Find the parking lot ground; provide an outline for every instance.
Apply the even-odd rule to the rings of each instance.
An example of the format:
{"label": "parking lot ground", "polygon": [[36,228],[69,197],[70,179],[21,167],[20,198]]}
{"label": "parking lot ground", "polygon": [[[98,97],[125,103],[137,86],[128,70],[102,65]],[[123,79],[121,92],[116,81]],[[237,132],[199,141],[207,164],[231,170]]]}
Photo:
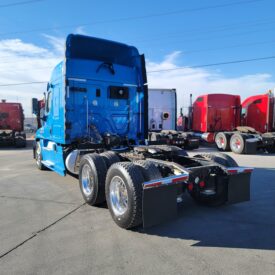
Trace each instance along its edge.
{"label": "parking lot ground", "polygon": [[[106,207],[91,207],[83,203],[77,180],[69,176],[62,177],[50,171],[39,171],[35,166],[31,148],[18,150],[12,149],[0,149],[0,274],[203,274],[274,274],[275,270],[275,155],[232,155],[240,165],[254,167],[251,185],[251,201],[239,204],[217,208],[208,208],[197,205],[187,195],[179,212],[179,218],[171,222],[147,229],[123,230],[114,224]],[[202,152],[214,150],[207,148],[202,148],[189,154],[193,155]]]}

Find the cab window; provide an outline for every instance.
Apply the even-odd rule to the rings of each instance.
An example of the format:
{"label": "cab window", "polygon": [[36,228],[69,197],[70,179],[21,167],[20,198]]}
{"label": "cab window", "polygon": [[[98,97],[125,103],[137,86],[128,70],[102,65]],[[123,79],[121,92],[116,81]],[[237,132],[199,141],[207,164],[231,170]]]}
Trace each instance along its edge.
{"label": "cab window", "polygon": [[52,103],[52,92],[48,92],[46,104],[46,111],[48,114],[51,109]]}

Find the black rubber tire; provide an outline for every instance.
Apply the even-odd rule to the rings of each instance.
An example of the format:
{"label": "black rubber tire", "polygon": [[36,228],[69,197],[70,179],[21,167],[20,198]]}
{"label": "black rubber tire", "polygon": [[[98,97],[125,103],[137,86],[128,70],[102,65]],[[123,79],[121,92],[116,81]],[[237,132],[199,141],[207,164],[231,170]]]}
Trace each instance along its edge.
{"label": "black rubber tire", "polygon": [[22,148],[26,147],[26,139],[25,139],[22,137],[16,137],[15,140],[15,147],[18,148]]}
{"label": "black rubber tire", "polygon": [[120,159],[116,153],[112,151],[107,151],[100,154],[100,155],[103,159],[106,165],[107,169],[109,169],[109,167],[113,164],[117,162],[120,162]]}
{"label": "black rubber tire", "polygon": [[274,154],[275,152],[275,145],[271,146],[266,147],[266,151],[269,153]]}
{"label": "black rubber tire", "polygon": [[189,192],[190,196],[194,199],[195,202],[202,205],[211,207],[215,207],[223,205],[227,202],[227,198],[228,188],[227,182],[224,181],[220,183],[219,188],[219,192],[214,195],[208,196],[202,195],[202,194],[198,192],[196,193],[193,191]]}
{"label": "black rubber tire", "polygon": [[[230,139],[230,147],[231,151],[237,154],[242,154],[244,153],[245,145],[245,139],[241,134],[237,133],[236,133],[232,135]],[[238,148],[235,147],[234,144],[236,140],[237,139],[240,143],[240,147]]]}
{"label": "black rubber tire", "polygon": [[[40,141],[37,141],[35,145],[34,152],[34,156],[36,161],[36,165],[39,170],[45,170],[47,169],[46,166],[45,167],[42,163],[43,158],[41,150]],[[39,149],[40,147],[40,157],[37,152]]]}
{"label": "black rubber tire", "polygon": [[[216,194],[212,196],[206,196],[198,192],[190,191],[189,192],[189,193],[194,200],[200,204],[213,207],[220,206],[226,203],[227,199],[228,185],[227,181],[221,181],[219,184],[218,190]],[[231,157],[226,154],[222,153],[205,153],[207,154],[202,154],[194,156],[195,157],[201,158],[212,161],[221,165],[225,167],[238,167],[238,165],[236,161]]]}
{"label": "black rubber tire", "polygon": [[[142,174],[138,166],[130,162],[119,162],[112,165],[107,173],[105,190],[106,192],[106,199],[109,210],[112,217],[116,224],[122,228],[129,229],[138,226],[142,223],[142,201],[143,185],[144,179]],[[128,207],[125,213],[121,215],[116,215],[112,207],[112,204],[110,200],[110,185],[112,180],[115,176],[119,176],[123,181],[125,183],[128,195]]]}
{"label": "black rubber tire", "polygon": [[226,154],[222,153],[206,153],[202,154],[193,156],[201,158],[200,157],[217,163],[225,167],[238,167],[238,165],[236,161],[230,156]]}
{"label": "black rubber tire", "polygon": [[139,167],[141,171],[145,181],[149,181],[162,178],[162,176],[158,168],[151,162],[147,160],[137,160],[139,161],[134,161],[134,164],[138,166],[140,166]]}
{"label": "black rubber tire", "polygon": [[[226,134],[222,132],[220,132],[216,134],[215,139],[215,143],[218,149],[218,150],[223,151],[229,151],[230,149],[230,137]],[[220,142],[220,140],[223,140],[223,143]]]}
{"label": "black rubber tire", "polygon": [[[87,154],[83,156],[80,162],[79,171],[79,184],[82,195],[85,201],[90,205],[97,205],[102,204],[105,200],[105,181],[107,172],[107,168],[105,163],[102,157],[95,153],[91,153],[93,154]],[[90,178],[93,178],[94,184],[91,194],[85,194],[82,183],[83,173],[83,166],[88,165],[90,169]]]}

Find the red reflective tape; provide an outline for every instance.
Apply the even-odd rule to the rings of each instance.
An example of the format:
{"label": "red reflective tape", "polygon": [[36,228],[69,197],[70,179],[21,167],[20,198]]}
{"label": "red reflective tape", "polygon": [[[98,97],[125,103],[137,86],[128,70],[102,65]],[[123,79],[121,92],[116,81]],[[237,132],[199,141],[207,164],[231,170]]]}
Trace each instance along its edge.
{"label": "red reflective tape", "polygon": [[193,183],[189,183],[188,186],[188,190],[191,191],[193,190]]}
{"label": "red reflective tape", "polygon": [[205,187],[205,182],[203,181],[202,180],[199,184],[199,185],[201,188]]}
{"label": "red reflective tape", "polygon": [[188,176],[185,176],[181,177],[172,179],[172,183],[183,181],[187,180],[188,178]]}
{"label": "red reflective tape", "polygon": [[146,188],[159,186],[163,183],[161,182],[152,182],[154,183],[146,184],[145,187]]}
{"label": "red reflective tape", "polygon": [[238,170],[234,169],[235,170],[231,169],[233,170],[228,170],[228,173],[233,174],[239,173],[238,172]]}
{"label": "red reflective tape", "polygon": [[247,173],[252,173],[253,169],[249,168],[248,169],[244,169],[244,171],[242,172]]}

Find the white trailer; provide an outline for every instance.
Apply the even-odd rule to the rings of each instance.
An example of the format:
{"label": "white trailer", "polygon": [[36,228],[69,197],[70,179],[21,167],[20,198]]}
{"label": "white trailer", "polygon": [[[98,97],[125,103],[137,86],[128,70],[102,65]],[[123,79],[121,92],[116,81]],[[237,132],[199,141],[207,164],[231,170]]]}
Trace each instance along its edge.
{"label": "white trailer", "polygon": [[148,94],[148,118],[149,140],[150,144],[165,144],[174,145],[188,149],[197,149],[199,146],[199,138],[193,137],[191,133],[181,132],[183,131],[177,131],[177,96],[176,89],[149,89]]}
{"label": "white trailer", "polygon": [[148,98],[148,108],[149,110],[148,114],[149,122],[148,120],[149,131],[175,130],[176,130],[177,103],[176,89],[149,89]]}

